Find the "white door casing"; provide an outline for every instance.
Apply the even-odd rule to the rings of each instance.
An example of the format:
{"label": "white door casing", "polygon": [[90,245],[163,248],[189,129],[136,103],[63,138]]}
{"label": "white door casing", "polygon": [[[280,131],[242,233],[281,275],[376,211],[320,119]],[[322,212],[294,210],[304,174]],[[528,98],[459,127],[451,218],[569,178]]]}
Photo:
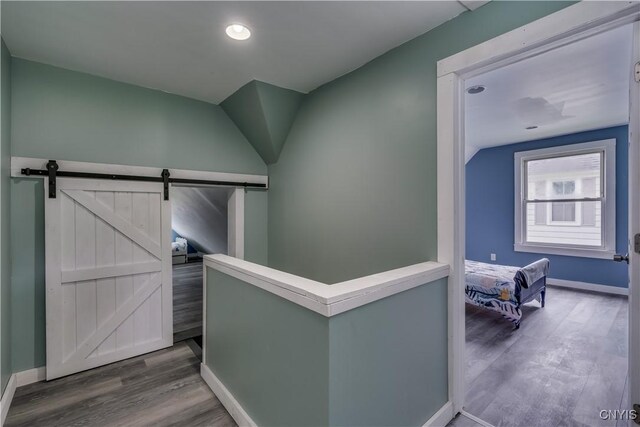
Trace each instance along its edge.
{"label": "white door casing", "polygon": [[640,83],[636,81],[635,70],[635,64],[640,63],[640,21],[635,21],[634,26],[634,32],[632,67],[629,74],[630,78],[630,109],[629,132],[629,226],[629,273],[630,278],[629,287],[629,389],[630,405],[640,404],[640,255],[634,249],[634,236],[640,232]]}
{"label": "white door casing", "polygon": [[45,191],[46,302],[47,380],[52,379],[167,347],[172,345],[171,213],[170,201],[164,201],[162,183],[57,178],[56,198],[49,198]]}

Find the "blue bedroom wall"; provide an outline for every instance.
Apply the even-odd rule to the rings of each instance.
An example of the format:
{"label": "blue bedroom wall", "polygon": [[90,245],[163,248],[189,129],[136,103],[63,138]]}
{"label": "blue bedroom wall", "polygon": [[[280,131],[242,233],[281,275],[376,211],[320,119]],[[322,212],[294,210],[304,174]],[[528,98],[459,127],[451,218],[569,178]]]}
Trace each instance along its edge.
{"label": "blue bedroom wall", "polygon": [[490,263],[490,253],[496,253],[498,264],[523,266],[544,256],[550,259],[551,265],[550,277],[559,279],[622,287],[628,287],[628,274],[626,264],[618,263],[609,260],[518,252],[514,252],[514,152],[614,138],[617,140],[616,149],[616,248],[618,253],[627,253],[628,175],[628,126],[618,126],[609,128],[480,150],[466,165],[466,255],[467,259]]}

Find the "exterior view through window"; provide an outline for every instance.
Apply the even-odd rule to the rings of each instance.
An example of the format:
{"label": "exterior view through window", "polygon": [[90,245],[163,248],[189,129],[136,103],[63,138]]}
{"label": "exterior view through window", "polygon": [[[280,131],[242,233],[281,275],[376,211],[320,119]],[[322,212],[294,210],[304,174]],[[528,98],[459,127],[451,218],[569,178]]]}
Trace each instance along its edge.
{"label": "exterior view through window", "polygon": [[515,153],[515,166],[516,170],[515,249],[519,251],[602,258],[610,258],[615,248],[615,139],[554,147]]}
{"label": "exterior view through window", "polygon": [[526,236],[528,242],[563,244],[598,247],[602,246],[602,193],[602,152],[573,155],[526,161],[525,165],[527,180],[527,207]]}

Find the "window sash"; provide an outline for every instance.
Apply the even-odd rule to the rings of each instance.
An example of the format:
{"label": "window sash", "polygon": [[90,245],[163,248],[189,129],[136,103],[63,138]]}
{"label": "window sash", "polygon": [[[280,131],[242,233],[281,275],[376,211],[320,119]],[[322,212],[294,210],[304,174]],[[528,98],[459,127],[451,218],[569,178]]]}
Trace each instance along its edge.
{"label": "window sash", "polygon": [[[523,243],[528,244],[540,244],[537,242],[529,240],[527,222],[527,215],[529,203],[534,205],[543,203],[552,206],[553,203],[576,203],[576,209],[578,208],[577,203],[584,202],[599,202],[603,208],[606,202],[605,193],[605,151],[602,149],[592,149],[594,150],[583,151],[579,153],[562,153],[525,159],[522,160],[521,169],[523,181],[522,197],[523,215],[522,221]],[[537,196],[534,182],[529,183],[529,162],[547,159],[557,159],[565,157],[571,157],[595,153],[600,154],[600,166],[599,175],[596,179],[600,179],[599,195],[596,197],[575,197],[569,198],[565,197],[561,194],[548,196]],[[546,245],[558,247],[571,247],[597,249],[603,249],[605,246],[605,224],[602,220],[600,224],[601,241],[601,245],[572,245],[564,243],[544,243]],[[548,225],[571,226],[576,225],[576,219],[573,221],[552,221],[552,212],[547,212]],[[530,194],[534,195],[534,198],[527,198]],[[564,184],[565,178],[559,178]]]}
{"label": "window sash", "polygon": [[[522,177],[522,201],[526,203],[535,202],[554,202],[565,201],[569,202],[592,201],[604,201],[605,197],[605,172],[606,154],[604,149],[598,148],[599,149],[587,150],[576,153],[561,153],[524,159],[523,158],[521,167]],[[572,157],[596,153],[600,155],[600,169],[599,174],[600,186],[599,197],[565,198],[556,198],[552,197],[546,198],[529,198],[530,193],[535,194],[535,190],[530,192],[528,179],[529,175],[529,162],[547,159],[556,159],[566,157]]]}
{"label": "window sash", "polygon": [[[544,148],[514,153],[515,184],[515,209],[514,248],[516,252],[538,253],[604,259],[610,259],[616,248],[616,193],[615,189],[616,153],[616,140],[611,138],[570,145]],[[600,208],[599,226],[601,239],[599,246],[568,243],[553,243],[530,240],[528,235],[528,222],[531,218],[527,216],[527,211],[540,211],[544,204],[553,202],[582,202],[582,206],[598,204]],[[571,199],[554,196],[551,191],[536,193],[537,187],[533,182],[539,182],[535,176],[530,184],[527,173],[535,163],[528,164],[529,161],[567,157],[600,152],[600,175],[593,171],[590,190],[586,194],[592,197],[576,197]],[[593,184],[598,178],[600,184],[599,191],[594,194]],[[545,225],[549,218],[545,215],[545,224],[540,221],[535,225]],[[575,225],[555,223],[569,228]],[[591,228],[596,224],[588,224]]]}

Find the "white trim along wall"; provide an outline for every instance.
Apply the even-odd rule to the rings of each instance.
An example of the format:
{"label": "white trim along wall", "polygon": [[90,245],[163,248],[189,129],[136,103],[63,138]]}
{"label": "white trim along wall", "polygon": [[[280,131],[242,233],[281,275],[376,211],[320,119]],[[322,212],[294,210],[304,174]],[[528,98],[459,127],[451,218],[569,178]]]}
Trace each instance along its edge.
{"label": "white trim along wall", "polygon": [[9,379],[1,399],[0,400],[0,426],[3,426],[7,415],[15,392],[17,387],[17,379],[14,373]]}
{"label": "white trim along wall", "polygon": [[547,285],[552,286],[568,288],[601,293],[617,295],[629,295],[628,288],[590,283],[577,281],[573,281],[560,279],[548,278],[547,281]]}
{"label": "white trim along wall", "polygon": [[[220,380],[206,364],[202,362],[201,367],[201,376],[205,382],[217,397],[238,425],[245,427],[257,427],[256,423]],[[453,417],[453,406],[451,402],[446,402],[431,418],[424,423],[422,427],[444,427]]]}
{"label": "white trim along wall", "polygon": [[[629,70],[629,75],[632,87],[630,91],[629,153],[629,184],[628,193],[629,207],[628,228],[630,236],[640,233],[640,105],[640,83],[637,79],[637,70]],[[629,301],[629,355],[634,357],[630,359],[628,377],[630,381],[629,392],[630,398],[629,402],[635,405],[640,403],[640,345],[640,311],[638,307],[640,300],[640,253],[632,249],[630,240],[629,254],[630,262],[629,274],[630,278]],[[634,25],[632,59],[632,63],[640,64],[640,21],[636,21]]]}
{"label": "white trim along wall", "polygon": [[16,390],[19,387],[46,380],[46,367],[40,367],[15,373],[11,375],[4,392],[0,401],[0,427],[3,426]]}
{"label": "white trim along wall", "polygon": [[240,188],[237,188],[233,191],[232,191],[228,200],[228,235],[227,239],[228,243],[227,255],[244,260],[244,246],[245,194],[244,189]]}
{"label": "white trim along wall", "polygon": [[[160,177],[163,169],[159,167],[154,167],[122,165],[61,160],[56,159],[61,170],[72,170],[78,172],[147,176],[154,177]],[[245,182],[249,184],[264,184],[268,186],[268,177],[265,175],[257,175],[203,171],[180,169],[170,169],[171,178],[188,179],[211,181],[224,181]],[[26,177],[21,174],[21,169],[25,168],[38,169],[46,169],[47,159],[20,157],[11,157],[11,177]],[[35,176],[33,175],[29,178],[42,178],[42,176]]]}
{"label": "white trim along wall", "polygon": [[330,317],[410,289],[447,277],[449,273],[449,265],[435,262],[425,262],[405,267],[330,285],[301,277],[225,255],[216,254],[204,256],[204,268],[209,267],[262,289],[325,316]]}
{"label": "white trim along wall", "polygon": [[[593,2],[583,1],[478,45],[439,61],[437,65],[437,139],[438,187],[437,194],[438,226],[438,262],[452,265],[449,280],[449,390],[454,415],[463,410],[465,386],[464,380],[465,364],[464,281],[464,214],[465,210],[464,191],[464,99],[462,95],[465,79],[515,62],[634,21],[640,17],[640,8],[637,1]],[[636,378],[630,388],[630,402],[640,401],[640,378]]]}

